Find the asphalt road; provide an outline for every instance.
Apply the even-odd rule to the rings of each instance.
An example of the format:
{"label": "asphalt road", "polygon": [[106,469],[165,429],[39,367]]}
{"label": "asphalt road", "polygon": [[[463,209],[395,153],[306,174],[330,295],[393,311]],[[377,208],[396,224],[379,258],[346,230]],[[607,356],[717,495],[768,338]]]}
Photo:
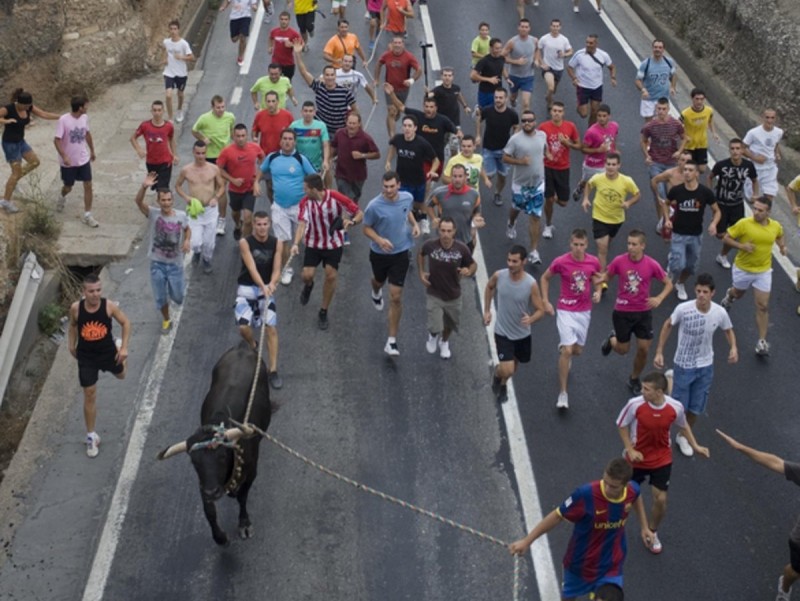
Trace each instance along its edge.
{"label": "asphalt road", "polygon": [[[158,322],[152,304],[143,249],[128,263],[111,267],[120,297],[138,332],[128,380],[123,383],[102,380],[102,394],[120,401],[116,410],[100,409],[105,435],[100,458],[88,464],[76,439],[81,427],[78,414],[54,440],[54,458],[42,469],[37,514],[19,528],[14,558],[0,570],[1,599],[77,599],[83,596],[92,564],[111,563],[103,599],[235,599],[259,597],[278,599],[482,599],[511,597],[512,563],[505,550],[387,503],[324,476],[265,442],[249,506],[257,536],[222,549],[213,544],[202,511],[194,473],[184,456],[159,464],[153,457],[165,445],[185,438],[196,428],[212,365],[226,348],[238,342],[232,310],[239,259],[231,236],[218,240],[213,275],[194,274],[136,477],[113,556],[94,557],[115,483],[155,360]],[[272,396],[278,407],[269,431],[291,446],[350,477],[508,541],[524,530],[503,420],[489,389],[487,339],[480,320],[474,283],[465,282],[464,324],[452,343],[453,357],[448,363],[425,353],[424,291],[414,271],[407,281],[400,337],[402,355],[393,361],[384,355],[385,313],[374,312],[369,294],[366,238],[356,233],[343,261],[327,333],[316,329],[319,284],[307,308],[298,306],[299,281],[279,292],[280,371],[286,385]],[[795,294],[788,280],[776,271],[771,331],[772,357],[757,360],[751,297],[739,302],[732,311],[742,359],[733,367],[719,360],[709,411],[696,428],[699,441],[711,447],[712,460],[675,458],[668,516],[659,532],[665,551],[653,557],[631,535],[625,590],[630,599],[766,599],[786,558],[785,539],[794,516],[794,489],[721,445],[712,432],[717,426],[756,445],[790,457],[797,429],[791,419],[791,358],[797,355]],[[543,511],[551,510],[577,485],[600,476],[604,463],[622,450],[613,421],[629,395],[625,384],[631,359],[600,356],[599,346],[610,326],[611,294],[595,310],[586,354],[574,361],[568,413],[557,413],[556,330],[553,318],[534,326],[534,359],[514,379]],[[634,68],[588,5],[579,16],[545,7],[533,11],[535,33],[544,32],[550,17],[562,17],[565,33],[577,48],[587,33],[599,31],[602,46],[618,64],[620,85],[606,94],[622,132],[623,170],[645,187],[645,169],[638,157],[638,108],[631,92]],[[184,162],[190,155],[189,125],[207,108],[210,97],[244,85],[243,103],[229,108],[247,125],[253,117],[246,90],[266,67],[264,28],[250,76],[238,75],[224,17],[216,23],[204,59],[205,76],[191,104],[179,146]],[[478,22],[486,18],[485,4],[459,3],[457,31],[448,3],[436,3],[429,7],[441,60],[456,67],[458,79],[472,103],[475,88],[467,82],[468,46]],[[508,243],[504,235],[505,210],[487,203],[481,240],[489,272],[503,266]],[[591,222],[573,203],[556,214],[556,237],[539,246],[545,263],[566,250],[568,230]],[[493,33],[505,39],[515,32],[516,14],[509,0],[491,20]],[[647,197],[631,212],[629,224],[652,232],[652,207]],[[222,525],[235,534],[236,503],[225,499],[219,506]],[[725,288],[729,276],[713,263],[712,242],[706,244],[703,264]],[[383,151],[387,145],[381,105],[369,127]],[[332,18],[321,21],[311,48],[318,52],[335,27]],[[569,530],[564,526],[549,537],[558,567]],[[523,599],[539,599],[531,565],[523,573]],[[352,30],[366,38],[366,27],[358,4],[348,11]],[[375,195],[382,161],[375,161],[364,197]],[[649,253],[665,261],[666,246],[653,235]],[[559,95],[572,114],[573,94],[564,81]],[[545,112],[541,80],[536,80],[535,110]],[[655,314],[659,325],[677,301],[673,296]],[[416,48],[422,29],[415,22],[407,45]],[[294,81],[301,100],[311,97],[298,75]],[[612,247],[612,256],[625,250],[620,238]],[[420,103],[421,90],[416,88],[409,104]],[[358,103],[368,112],[368,98],[361,93]],[[316,72],[322,60],[307,59]],[[719,357],[727,355],[720,336]]]}

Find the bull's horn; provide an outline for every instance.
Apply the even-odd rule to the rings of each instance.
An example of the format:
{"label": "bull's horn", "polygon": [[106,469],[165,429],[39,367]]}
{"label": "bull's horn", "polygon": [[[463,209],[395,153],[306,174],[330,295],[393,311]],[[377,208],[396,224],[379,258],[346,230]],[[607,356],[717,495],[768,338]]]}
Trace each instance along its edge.
{"label": "bull's horn", "polygon": [[237,440],[242,437],[244,433],[241,428],[235,428],[229,429],[225,431],[225,438],[232,442]]}
{"label": "bull's horn", "polygon": [[187,445],[185,441],[178,443],[173,445],[163,450],[157,455],[157,459],[162,460],[169,458],[180,453],[183,453],[187,451]]}

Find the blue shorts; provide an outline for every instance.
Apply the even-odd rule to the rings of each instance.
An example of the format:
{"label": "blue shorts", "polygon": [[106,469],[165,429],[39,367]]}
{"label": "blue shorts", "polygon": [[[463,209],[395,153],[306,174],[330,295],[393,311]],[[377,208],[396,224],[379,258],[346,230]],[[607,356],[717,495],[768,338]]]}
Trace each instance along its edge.
{"label": "blue shorts", "polygon": [[412,195],[414,203],[424,203],[425,199],[426,184],[414,185],[407,185],[401,183],[400,190],[410,193]]}
{"label": "blue shorts", "polygon": [[483,149],[482,152],[484,170],[487,176],[491,177],[496,173],[502,176],[506,176],[509,170],[509,165],[503,162],[503,149],[491,150]]}
{"label": "blue shorts", "polygon": [[176,89],[182,92],[185,88],[188,80],[188,76],[180,77],[171,77],[164,75],[164,81],[165,89]]}
{"label": "blue shorts", "polygon": [[562,597],[568,599],[582,597],[588,595],[604,584],[614,584],[623,589],[623,579],[622,575],[616,576],[603,576],[592,582],[587,582],[577,575],[565,569],[563,574],[562,591]]}
{"label": "blue shorts", "polygon": [[509,77],[513,85],[511,89],[511,93],[514,94],[518,92],[532,92],[534,84],[534,76],[522,77],[512,76]]}
{"label": "blue shorts", "polygon": [[238,36],[246,38],[249,36],[251,21],[251,17],[244,17],[230,20],[230,38],[235,41]]}
{"label": "blue shorts", "polygon": [[485,109],[494,106],[494,90],[493,90],[489,92],[484,92],[478,91],[478,95],[477,100],[480,109]]}
{"label": "blue shorts", "polygon": [[168,298],[178,305],[183,304],[185,289],[183,264],[168,263],[157,261],[151,261],[150,267],[151,285],[157,310],[168,304]]}
{"label": "blue shorts", "polygon": [[21,162],[25,154],[33,151],[32,147],[23,140],[19,142],[2,142],[2,147],[7,163]]}
{"label": "blue shorts", "polygon": [[603,89],[602,85],[600,87],[593,89],[589,89],[578,86],[577,89],[577,102],[578,106],[588,105],[590,101],[598,102],[602,102],[603,96]]}
{"label": "blue shorts", "polygon": [[695,415],[701,415],[705,412],[714,372],[713,365],[697,368],[684,368],[674,365],[672,397],[681,402],[686,410]]}
{"label": "blue shorts", "polygon": [[87,182],[91,182],[92,180],[91,162],[87,161],[85,164],[78,166],[73,166],[69,167],[61,166],[61,178],[64,186],[71,188],[76,181]]}
{"label": "blue shorts", "polygon": [[702,235],[687,235],[677,234],[673,232],[668,257],[668,266],[667,270],[675,282],[682,271],[686,271],[690,274],[696,273],[699,263],[702,244]]}
{"label": "blue shorts", "polygon": [[545,192],[545,186],[544,182],[540,182],[538,186],[519,186],[512,184],[512,201],[514,208],[518,209],[530,216],[541,217],[544,204]]}

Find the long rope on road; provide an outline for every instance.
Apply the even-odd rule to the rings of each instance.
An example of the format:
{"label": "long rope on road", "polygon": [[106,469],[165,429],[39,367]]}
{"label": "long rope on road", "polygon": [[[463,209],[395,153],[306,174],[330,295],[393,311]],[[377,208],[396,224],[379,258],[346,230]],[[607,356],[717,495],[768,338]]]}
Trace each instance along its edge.
{"label": "long rope on road", "polygon": [[[244,424],[249,424],[249,419],[256,391],[260,370],[262,363],[263,344],[266,328],[266,315],[261,316],[262,321],[257,352],[257,358],[255,370],[247,407],[244,419]],[[266,312],[269,299],[265,299],[265,312]]]}
{"label": "long rope on road", "polygon": [[[480,539],[506,549],[509,543],[491,535],[443,516],[361,483],[338,472],[320,464],[290,447],[276,438],[252,424],[246,423],[240,423],[235,420],[231,420],[233,424],[240,427],[245,431],[249,430],[255,432],[287,453],[319,471],[351,486],[389,502],[472,535]],[[513,601],[519,601],[520,585],[521,556],[514,554],[513,583]]]}

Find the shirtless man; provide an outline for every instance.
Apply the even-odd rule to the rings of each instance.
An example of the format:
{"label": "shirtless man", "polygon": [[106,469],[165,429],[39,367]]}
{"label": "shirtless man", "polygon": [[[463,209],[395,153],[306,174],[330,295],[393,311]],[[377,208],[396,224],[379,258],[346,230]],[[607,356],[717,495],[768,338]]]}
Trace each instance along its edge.
{"label": "shirtless man", "polygon": [[[208,274],[212,272],[211,261],[215,246],[217,220],[219,216],[218,204],[225,191],[224,181],[217,166],[206,161],[206,144],[199,140],[194,143],[193,150],[194,161],[182,168],[175,185],[176,193],[187,202],[186,212],[189,216],[189,224],[191,231],[191,249],[193,253],[192,262],[195,266],[202,260],[204,273]],[[184,182],[188,182],[188,195],[183,188]]]}
{"label": "shirtless man", "polygon": [[[692,152],[688,150],[684,150],[679,157],[676,166],[668,169],[652,178],[650,185],[654,195],[658,200],[659,206],[665,206],[667,193],[673,187],[684,183],[683,168],[687,161],[692,160]],[[663,225],[663,216],[658,221],[656,227],[656,232],[661,236]]]}

